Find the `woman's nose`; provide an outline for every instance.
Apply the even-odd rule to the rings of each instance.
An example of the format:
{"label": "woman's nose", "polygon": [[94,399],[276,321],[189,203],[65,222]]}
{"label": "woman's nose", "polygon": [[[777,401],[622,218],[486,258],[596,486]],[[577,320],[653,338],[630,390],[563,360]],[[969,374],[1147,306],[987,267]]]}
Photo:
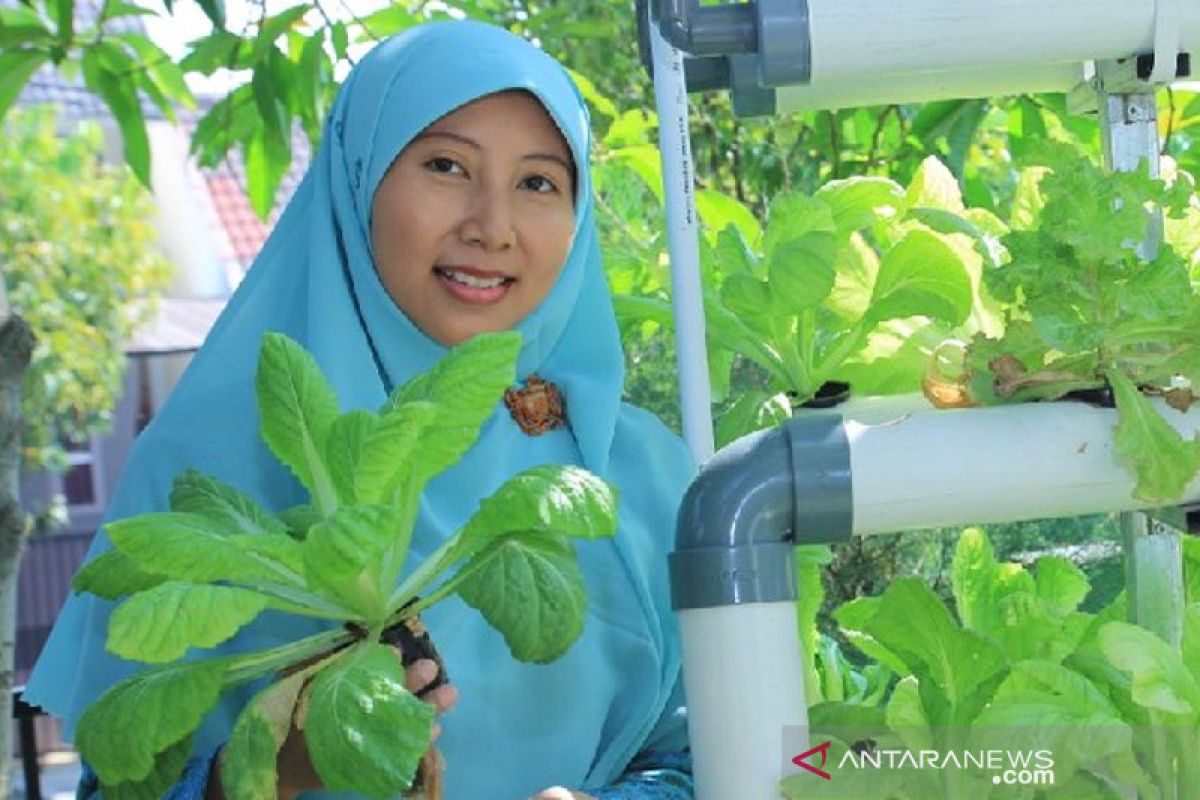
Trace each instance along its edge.
{"label": "woman's nose", "polygon": [[511,202],[506,192],[491,190],[480,190],[474,197],[462,224],[460,235],[464,242],[478,245],[487,250],[503,250],[515,245],[516,236]]}

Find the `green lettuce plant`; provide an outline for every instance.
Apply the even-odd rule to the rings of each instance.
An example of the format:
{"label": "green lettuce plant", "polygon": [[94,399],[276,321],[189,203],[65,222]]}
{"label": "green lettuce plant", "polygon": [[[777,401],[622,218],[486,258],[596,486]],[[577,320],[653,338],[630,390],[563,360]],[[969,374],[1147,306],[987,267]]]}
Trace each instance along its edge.
{"label": "green lettuce plant", "polygon": [[[906,187],[882,177],[857,177],[829,182],[812,193],[786,192],[772,199],[765,229],[731,200],[718,208],[712,196],[700,210],[706,221],[726,224],[700,241],[711,379],[715,401],[726,401],[738,359],[753,364],[763,379],[761,388],[738,392],[717,423],[718,444],[788,417],[791,406],[812,399],[827,381],[849,379],[864,393],[918,389],[928,354],[949,332],[967,324],[969,332],[992,329],[991,312],[978,292],[982,262],[996,258],[993,236],[1005,226],[988,211],[965,209],[957,182],[942,163],[930,157]],[[651,320],[664,326],[673,325],[669,304],[656,297],[618,297],[618,310],[624,319]],[[903,360],[899,377],[879,378],[890,369],[883,364],[900,349]],[[870,359],[869,369],[855,363]]]}
{"label": "green lettuce plant", "polygon": [[[953,613],[923,582],[905,579],[894,582],[882,596],[854,600],[834,612],[844,635],[874,663],[885,665],[900,678],[885,701],[874,708],[851,702],[823,702],[810,707],[811,742],[831,741],[826,769],[833,774],[828,783],[805,772],[785,779],[780,789],[786,797],[926,800],[1001,797],[1180,800],[1198,797],[1200,786],[1200,543],[1186,542],[1187,607],[1182,646],[1175,649],[1149,631],[1127,622],[1124,595],[1095,615],[1078,610],[1089,589],[1087,578],[1065,558],[1041,557],[1032,572],[1017,564],[997,562],[985,533],[969,528],[958,542],[952,567]],[[850,749],[923,751],[1048,750],[1053,758],[1054,784],[1020,787],[993,784],[990,773],[972,770],[903,767],[880,771],[837,767]]]}
{"label": "green lettuce plant", "polygon": [[1120,420],[1115,430],[1116,455],[1136,474],[1136,497],[1158,505],[1177,499],[1200,467],[1200,438],[1181,436],[1154,407],[1146,393],[1164,394],[1171,405],[1183,411],[1191,405],[1200,375],[1200,298],[1194,290],[1187,259],[1168,242],[1161,243],[1153,260],[1142,259],[1136,248],[1150,233],[1149,209],[1156,208],[1177,219],[1186,216],[1192,204],[1192,181],[1183,173],[1172,185],[1140,173],[1106,173],[1085,156],[1064,145],[1039,147],[1027,158],[1030,165],[1015,205],[1012,231],[1002,239],[1012,259],[984,274],[991,295],[1007,304],[1007,325],[1002,337],[976,336],[966,351],[966,380],[971,397],[982,403],[999,403],[1058,398],[1071,391],[1111,388]]}
{"label": "green lettuce plant", "polygon": [[[233,487],[190,469],[175,479],[168,512],[139,515],[106,526],[114,548],[85,566],[74,587],[111,599],[128,596],[112,613],[107,647],[119,656],[152,665],[110,689],[86,709],[78,724],[77,747],[101,779],[105,798],[159,797],[178,777],[191,750],[193,733],[222,695],[258,679],[277,676],[244,706],[225,748],[221,781],[229,798],[275,798],[276,756],[294,720],[303,729],[312,761],[326,787],[385,798],[407,790],[429,745],[434,710],[406,690],[402,664],[381,640],[386,631],[455,593],[503,634],[514,658],[544,664],[562,655],[583,631],[586,596],[572,541],[613,535],[616,497],[609,485],[573,466],[537,466],[510,479],[481,503],[473,516],[416,568],[404,574],[420,498],[425,482],[463,457],[514,377],[519,333],[478,336],[453,350],[438,366],[395,390],[378,412],[339,409],[336,396],[310,355],[282,334],[266,335],[255,379],[263,440],[310,494],[310,503],[273,514]],[[267,610],[336,622],[325,632],[265,650],[202,658],[192,651],[226,643],[245,625]]]}

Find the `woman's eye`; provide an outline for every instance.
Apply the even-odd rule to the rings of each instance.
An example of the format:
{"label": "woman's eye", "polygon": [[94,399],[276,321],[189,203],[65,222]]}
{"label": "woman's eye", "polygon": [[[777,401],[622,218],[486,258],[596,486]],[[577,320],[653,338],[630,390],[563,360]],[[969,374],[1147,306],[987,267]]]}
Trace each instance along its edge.
{"label": "woman's eye", "polygon": [[540,193],[549,193],[558,191],[556,185],[550,180],[543,176],[530,176],[522,182],[525,187],[533,191]]}
{"label": "woman's eye", "polygon": [[426,168],[434,172],[449,174],[465,174],[465,171],[459,163],[450,158],[444,157],[436,157],[428,160],[425,164]]}

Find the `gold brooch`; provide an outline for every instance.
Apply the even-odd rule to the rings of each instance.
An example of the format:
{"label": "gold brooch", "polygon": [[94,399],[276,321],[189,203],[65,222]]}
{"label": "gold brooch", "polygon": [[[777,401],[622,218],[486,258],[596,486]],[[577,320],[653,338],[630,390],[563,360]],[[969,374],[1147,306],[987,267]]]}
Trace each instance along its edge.
{"label": "gold brooch", "polygon": [[540,435],[566,424],[566,419],[562,395],[556,385],[531,374],[526,381],[525,387],[521,389],[509,388],[504,395],[504,401],[514,420],[526,434],[533,436]]}

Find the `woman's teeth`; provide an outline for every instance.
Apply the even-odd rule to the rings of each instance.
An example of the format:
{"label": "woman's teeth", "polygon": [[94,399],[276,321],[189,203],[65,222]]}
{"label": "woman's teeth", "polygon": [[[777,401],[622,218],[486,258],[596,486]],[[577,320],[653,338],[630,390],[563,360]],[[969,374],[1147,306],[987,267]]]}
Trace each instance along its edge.
{"label": "woman's teeth", "polygon": [[450,279],[467,286],[478,288],[493,288],[502,285],[510,279],[504,277],[484,278],[480,278],[466,273],[439,268],[438,271]]}

